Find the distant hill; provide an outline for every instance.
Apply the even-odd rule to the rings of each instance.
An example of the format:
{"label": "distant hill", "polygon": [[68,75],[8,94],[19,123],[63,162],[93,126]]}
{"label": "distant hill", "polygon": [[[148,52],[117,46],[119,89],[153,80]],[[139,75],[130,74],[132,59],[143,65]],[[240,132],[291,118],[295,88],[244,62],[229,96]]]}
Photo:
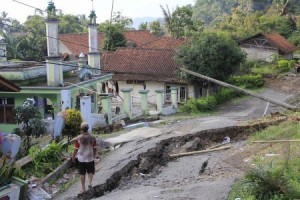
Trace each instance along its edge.
{"label": "distant hill", "polygon": [[133,18],[133,26],[132,24],[133,28],[136,28],[134,29],[138,30],[138,28],[141,23],[148,22],[148,23],[154,21],[158,19],[159,18],[151,17],[144,17],[140,18]]}

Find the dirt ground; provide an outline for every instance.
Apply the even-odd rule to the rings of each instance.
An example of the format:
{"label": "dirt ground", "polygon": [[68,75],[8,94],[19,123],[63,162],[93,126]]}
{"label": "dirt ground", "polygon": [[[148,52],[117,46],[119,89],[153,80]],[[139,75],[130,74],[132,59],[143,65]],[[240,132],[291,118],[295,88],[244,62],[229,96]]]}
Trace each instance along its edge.
{"label": "dirt ground", "polygon": [[265,85],[266,87],[276,91],[285,93],[290,94],[300,94],[300,86],[299,88],[300,75],[292,73],[290,73],[283,76],[275,76],[267,78],[265,78]]}

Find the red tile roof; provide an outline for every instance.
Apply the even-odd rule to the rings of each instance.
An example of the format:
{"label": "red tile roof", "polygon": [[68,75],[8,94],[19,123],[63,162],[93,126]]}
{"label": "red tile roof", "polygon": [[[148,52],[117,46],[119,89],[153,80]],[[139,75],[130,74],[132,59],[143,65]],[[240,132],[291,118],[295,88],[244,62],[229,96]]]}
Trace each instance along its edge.
{"label": "red tile roof", "polygon": [[154,40],[144,44],[139,47],[144,48],[151,48],[168,49],[176,49],[180,47],[180,46],[186,42],[187,42],[187,39],[183,38],[164,37],[163,37],[160,37]]}
{"label": "red tile roof", "polygon": [[108,71],[114,73],[113,80],[147,80],[179,83],[183,83],[183,81],[179,79],[176,73],[180,65],[174,61],[175,51],[171,49],[155,49],[133,48],[118,48],[116,51],[108,54],[104,54],[101,59],[102,68],[104,71]]}
{"label": "red tile roof", "polygon": [[284,53],[287,54],[294,52],[297,48],[294,44],[290,42],[285,38],[281,35],[277,33],[259,33],[251,37],[245,39],[240,42],[241,45],[243,42],[248,40],[254,38],[261,36],[265,37],[265,38],[277,48]]}
{"label": "red tile roof", "polygon": [[291,53],[297,50],[297,48],[294,44],[290,42],[285,38],[281,35],[277,33],[265,34],[267,33],[262,33],[268,40],[279,48],[279,50],[285,53]]}
{"label": "red tile roof", "polygon": [[[59,36],[59,40],[71,51],[73,55],[78,55],[82,52],[86,54],[88,53],[88,33],[75,33],[73,34],[60,34]],[[126,31],[125,30],[124,35],[128,42],[132,43],[136,43],[137,45],[138,46],[156,39],[148,30],[129,30],[131,31]],[[98,45],[99,49],[101,49],[104,36],[103,33],[99,33],[98,36]]]}

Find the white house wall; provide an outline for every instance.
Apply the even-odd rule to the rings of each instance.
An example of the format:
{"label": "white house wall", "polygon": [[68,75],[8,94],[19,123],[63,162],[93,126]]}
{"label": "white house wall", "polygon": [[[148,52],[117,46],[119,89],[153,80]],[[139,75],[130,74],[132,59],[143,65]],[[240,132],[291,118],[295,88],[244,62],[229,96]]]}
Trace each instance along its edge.
{"label": "white house wall", "polygon": [[247,60],[251,61],[262,60],[260,61],[272,62],[274,59],[276,54],[277,56],[278,54],[278,52],[274,50],[263,49],[253,48],[242,48],[243,51],[247,53]]}
{"label": "white house wall", "polygon": [[191,85],[190,85],[186,88],[189,88],[187,89],[188,95],[187,93],[187,98],[195,98],[195,87]]}
{"label": "white house wall", "polygon": [[59,42],[59,49],[60,53],[64,54],[65,53],[72,54],[72,53],[60,40]]}
{"label": "white house wall", "polygon": [[[156,94],[155,90],[164,90],[165,88],[165,83],[163,82],[159,82],[147,81],[145,82],[146,88],[146,90],[149,90],[148,97],[148,102],[151,103],[156,104]],[[141,96],[139,92],[140,90],[144,90],[144,86],[141,84],[127,84],[127,82],[125,81],[118,81],[119,86],[120,90],[124,88],[132,88],[133,90],[131,93],[133,103],[137,102],[137,103],[141,102]],[[120,92],[119,93],[122,98],[124,98],[123,94],[124,93]]]}

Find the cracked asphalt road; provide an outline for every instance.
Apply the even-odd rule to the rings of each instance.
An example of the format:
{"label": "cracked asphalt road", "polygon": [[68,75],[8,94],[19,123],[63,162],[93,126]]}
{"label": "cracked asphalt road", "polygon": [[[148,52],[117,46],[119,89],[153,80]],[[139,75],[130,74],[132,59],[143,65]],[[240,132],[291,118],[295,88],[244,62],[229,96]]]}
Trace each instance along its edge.
{"label": "cracked asphalt road", "polygon": [[[201,155],[196,155],[179,158],[170,162],[165,166],[159,167],[157,175],[153,177],[138,173],[128,181],[124,181],[119,187],[108,193],[96,199],[103,200],[148,200],[153,199],[176,200],[186,200],[203,199],[216,200],[227,199],[232,185],[236,179],[240,177],[243,173],[239,168],[240,161],[232,159],[236,154],[244,151],[245,142],[241,141],[233,144],[232,148],[228,150]],[[164,117],[169,122],[167,125],[156,128],[162,133],[146,140],[137,139],[127,143],[112,152],[100,162],[101,169],[95,175],[93,185],[97,185],[104,184],[108,178],[121,169],[130,162],[137,159],[138,155],[147,151],[155,146],[159,141],[169,138],[184,135],[203,130],[219,128],[237,125],[247,120],[263,116],[267,103],[258,99],[247,97],[223,105],[220,109],[220,113],[213,116],[181,120]],[[65,199],[76,195],[80,190],[80,182],[78,181],[63,193],[58,195],[53,199]],[[263,95],[283,101],[292,96],[279,92],[270,89],[263,90]],[[199,171],[204,161],[210,157],[206,172],[199,177]],[[284,109],[270,104],[266,113],[280,111]],[[140,134],[146,134],[146,132],[141,131]]]}

